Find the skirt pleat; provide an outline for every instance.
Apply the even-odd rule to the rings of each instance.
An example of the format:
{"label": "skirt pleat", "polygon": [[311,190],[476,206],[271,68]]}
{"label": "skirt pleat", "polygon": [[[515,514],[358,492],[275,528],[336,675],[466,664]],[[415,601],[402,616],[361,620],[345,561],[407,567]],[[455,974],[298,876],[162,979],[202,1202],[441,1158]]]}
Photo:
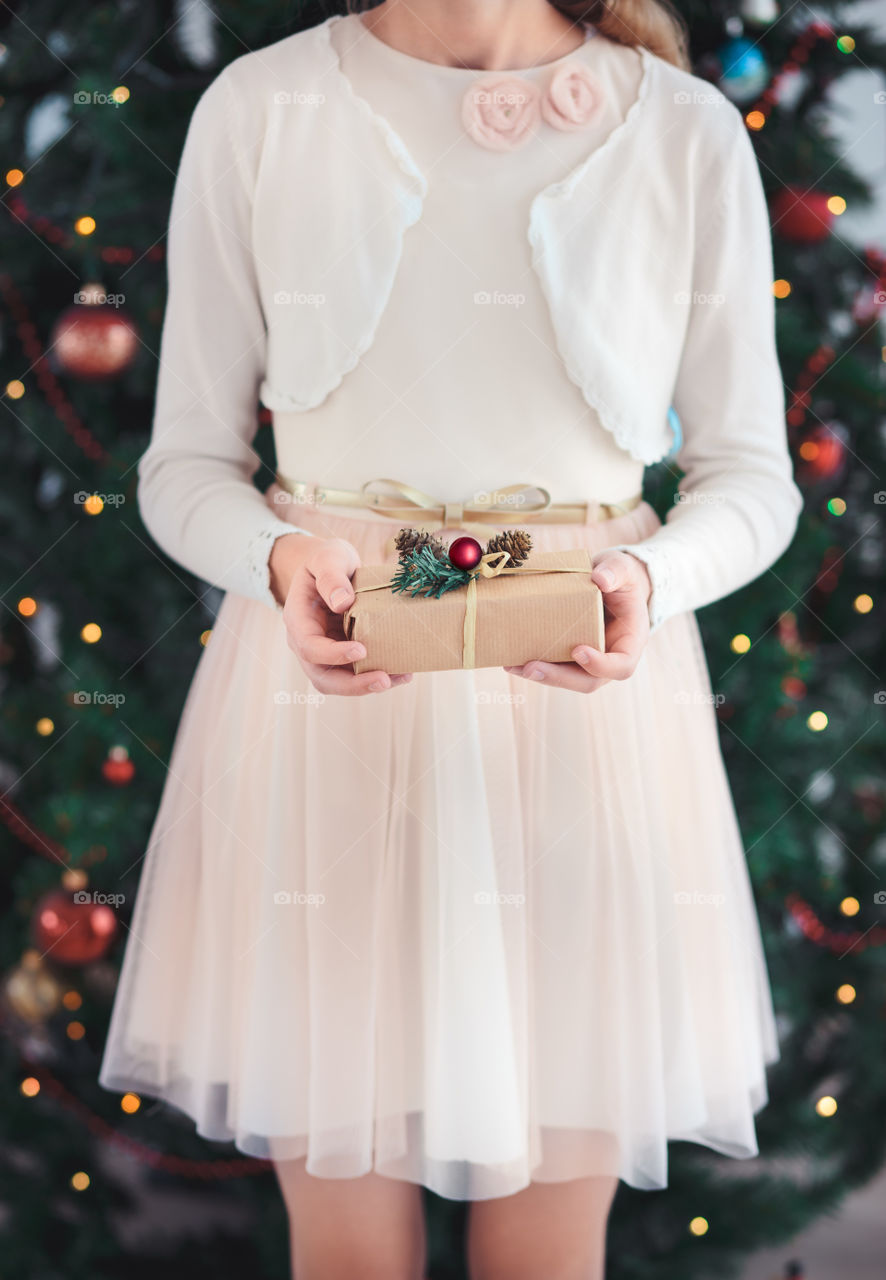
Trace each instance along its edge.
{"label": "skirt pleat", "polygon": [[[227,595],[189,691],[143,867],[100,1075],[104,1088],[154,1095],[191,1117],[202,1135],[274,1161],[305,1158],[308,1173],[349,1178],[371,1171],[419,1183],[452,1200],[510,1195],[530,1183],[609,1173],[644,1190],[667,1185],[667,1141],[682,1138],[741,1159],[757,1153],[753,1115],[767,1102],[765,1067],[779,1058],[768,977],[741,837],[721,756],[709,677],[694,615],[673,616],[652,636],[633,676],[585,695],[540,686],[497,669],[419,673],[408,686],[361,698],[325,697],[313,688],[287,644],[281,617],[258,601]],[[650,537],[660,521],[644,502],[626,515],[600,523],[537,526],[532,539],[542,551],[584,545],[593,551]],[[365,563],[391,559],[389,539],[400,523],[314,507],[293,511],[293,523],[355,543]]]}

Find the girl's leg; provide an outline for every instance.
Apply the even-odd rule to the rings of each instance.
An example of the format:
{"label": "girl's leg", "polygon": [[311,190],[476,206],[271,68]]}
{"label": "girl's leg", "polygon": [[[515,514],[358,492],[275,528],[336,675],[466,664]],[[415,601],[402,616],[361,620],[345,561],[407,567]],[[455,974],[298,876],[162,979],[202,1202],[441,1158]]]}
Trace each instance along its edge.
{"label": "girl's leg", "polygon": [[350,1179],[321,1178],[305,1172],[305,1158],[275,1162],[274,1167],[288,1212],[293,1280],[405,1280],[423,1280],[426,1248],[425,1226],[419,1186],[373,1173]]}
{"label": "girl's leg", "polygon": [[618,1179],[613,1176],[597,1176],[555,1183],[535,1183],[511,1196],[472,1202],[468,1217],[467,1254],[471,1280],[604,1280],[606,1226]]}

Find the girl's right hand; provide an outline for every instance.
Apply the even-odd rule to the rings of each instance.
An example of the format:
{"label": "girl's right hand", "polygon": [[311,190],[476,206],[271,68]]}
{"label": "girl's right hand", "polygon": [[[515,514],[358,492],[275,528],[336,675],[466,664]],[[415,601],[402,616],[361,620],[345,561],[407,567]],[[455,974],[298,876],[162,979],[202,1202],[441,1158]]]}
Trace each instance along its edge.
{"label": "girl's right hand", "polygon": [[365,671],[356,676],[348,667],[355,660],[366,656],[365,645],[345,638],[341,615],[353,601],[355,593],[350,578],[361,562],[357,549],[344,539],[295,534],[275,539],[270,558],[271,584],[277,599],[283,601],[283,619],[289,644],[314,687],[324,693],[351,696],[383,691],[411,681],[412,674],[389,674],[380,670]]}

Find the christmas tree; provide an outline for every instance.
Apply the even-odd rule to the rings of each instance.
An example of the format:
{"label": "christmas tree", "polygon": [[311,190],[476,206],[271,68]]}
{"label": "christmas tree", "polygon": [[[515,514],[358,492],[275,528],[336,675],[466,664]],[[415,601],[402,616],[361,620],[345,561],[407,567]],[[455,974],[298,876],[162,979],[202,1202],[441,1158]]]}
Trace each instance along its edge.
{"label": "christmas tree", "polygon": [[[322,20],[337,6],[173,0],[170,4],[31,1],[2,9],[0,128],[6,162],[0,285],[3,433],[0,778],[4,883],[2,945],[0,1239],[6,1274],[36,1280],[153,1276],[161,1263],[171,1279],[286,1273],[286,1222],[271,1167],[197,1137],[189,1120],[147,1097],[114,1097],[95,1082],[139,871],[181,707],[221,596],[160,554],[137,517],[135,465],[149,434],[165,288],[164,240],[174,175],[188,120],[201,91],[232,58]],[[700,613],[727,761],[758,904],[779,1020],[782,1060],[769,1072],[770,1103],[757,1118],[761,1157],[746,1164],[690,1144],[671,1144],[669,1188],[652,1194],[620,1186],[611,1219],[609,1277],[673,1280],[734,1274],[747,1250],[779,1244],[871,1177],[886,1160],[886,1086],[877,1067],[886,1052],[886,788],[881,765],[886,738],[882,581],[886,506],[882,312],[886,299],[886,261],[879,250],[841,236],[841,212],[862,206],[870,194],[829,130],[828,88],[853,69],[886,69],[886,48],[840,4],[779,9],[773,0],[704,4],[683,0],[694,70],[740,107],[756,149],[773,219],[779,349],[788,398],[788,434],[807,505],[792,548],[755,583]],[[428,1195],[432,1280],[460,1278],[465,1205]],[[647,471],[645,494],[663,517],[673,502],[680,473],[674,456]],[[268,415],[257,407],[260,488],[272,478]]]}

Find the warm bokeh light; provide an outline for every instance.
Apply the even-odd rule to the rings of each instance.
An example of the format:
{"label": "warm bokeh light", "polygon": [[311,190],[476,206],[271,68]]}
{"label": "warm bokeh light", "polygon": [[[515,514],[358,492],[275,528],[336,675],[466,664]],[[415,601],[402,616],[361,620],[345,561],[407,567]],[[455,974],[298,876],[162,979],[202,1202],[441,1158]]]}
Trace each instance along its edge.
{"label": "warm bokeh light", "polygon": [[830,196],[827,201],[827,206],[830,212],[838,216],[845,212],[847,206],[844,198],[839,196]]}
{"label": "warm bokeh light", "polygon": [[24,597],[18,601],[17,607],[20,614],[24,617],[31,617],[38,611],[38,603],[31,597]]}
{"label": "warm bokeh light", "polygon": [[843,984],[836,990],[836,997],[839,1002],[843,1004],[850,1004],[856,999],[856,989],[850,984]]}
{"label": "warm bokeh light", "polygon": [[11,399],[19,399],[23,397],[25,393],[25,388],[23,383],[19,379],[15,379],[6,384],[6,394]]}
{"label": "warm bokeh light", "polygon": [[205,647],[209,642],[212,633],[210,628],[202,632],[200,636],[200,641],[201,645]]}
{"label": "warm bokeh light", "polygon": [[790,282],[784,279],[776,279],[773,284],[773,292],[775,297],[780,299],[788,297],[791,292],[791,286]]}
{"label": "warm bokeh light", "polygon": [[121,1098],[120,1105],[122,1110],[129,1114],[135,1113],[140,1107],[141,1101],[138,1095],[133,1093],[127,1093]]}
{"label": "warm bokeh light", "polygon": [[734,636],[730,642],[730,647],[735,653],[742,654],[748,652],[751,646],[751,639],[746,635],[741,633]]}
{"label": "warm bokeh light", "polygon": [[850,35],[842,35],[836,39],[836,46],[840,52],[848,54],[855,50],[856,44],[854,37]]}
{"label": "warm bokeh light", "polygon": [[851,896],[847,896],[840,902],[840,909],[843,914],[849,917],[855,916],[860,909],[860,904],[857,898]]}
{"label": "warm bokeh light", "polygon": [[72,1176],[71,1181],[71,1185],[75,1190],[80,1191],[86,1190],[90,1184],[90,1178],[85,1172],[79,1171]]}
{"label": "warm bokeh light", "polygon": [[703,1217],[698,1216],[692,1219],[689,1225],[689,1231],[696,1236],[701,1236],[707,1233],[709,1226],[708,1221]]}
{"label": "warm bokeh light", "polygon": [[813,461],[819,456],[820,448],[818,442],[811,440],[807,440],[801,444],[798,451],[803,460],[808,461]]}
{"label": "warm bokeh light", "polygon": [[23,170],[16,168],[8,170],[5,176],[6,182],[9,187],[16,187],[21,184],[24,178]]}
{"label": "warm bokeh light", "polygon": [[65,1008],[72,1011],[81,1007],[82,1003],[82,997],[80,993],[75,990],[69,990],[63,994],[63,1003]]}
{"label": "warm bokeh light", "polygon": [[38,720],[35,727],[39,736],[48,736],[54,732],[54,722],[48,717],[43,717]]}
{"label": "warm bokeh light", "polygon": [[74,225],[76,232],[84,237],[90,235],[96,230],[96,223],[94,218],[88,215],[86,215],[77,219]]}
{"label": "warm bokeh light", "polygon": [[40,1082],[34,1077],[27,1077],[21,1082],[20,1089],[21,1093],[27,1097],[34,1097],[40,1092]]}
{"label": "warm bokeh light", "polygon": [[85,1034],[85,1027],[80,1021],[73,1021],[68,1024],[66,1029],[68,1037],[73,1040],[81,1040]]}
{"label": "warm bokeh light", "polygon": [[125,86],[121,85],[116,87],[112,92],[111,96],[116,103],[121,104],[127,102],[130,97],[130,90]]}
{"label": "warm bokeh light", "polygon": [[837,1109],[837,1102],[832,1096],[826,1095],[818,1099],[815,1105],[815,1109],[820,1116],[828,1117],[834,1115]]}
{"label": "warm bokeh light", "polygon": [[828,718],[826,713],[820,710],[811,713],[807,719],[807,725],[809,729],[815,732],[822,732],[828,725]]}
{"label": "warm bokeh light", "polygon": [[764,127],[766,120],[765,116],[760,110],[752,110],[747,113],[745,117],[745,121],[748,128],[755,131],[759,131]]}
{"label": "warm bokeh light", "polygon": [[842,516],[846,510],[846,503],[842,498],[834,497],[827,503],[827,507],[830,513],[836,516]]}
{"label": "warm bokeh light", "polygon": [[104,507],[104,501],[98,494],[91,494],[83,501],[83,507],[87,514],[94,515],[100,514]]}
{"label": "warm bokeh light", "polygon": [[81,630],[81,638],[87,643],[91,644],[95,643],[100,639],[102,634],[101,627],[95,623],[87,623]]}
{"label": "warm bokeh light", "polygon": [[853,602],[853,607],[859,614],[867,614],[873,609],[873,601],[871,596],[867,594],[860,594]]}

